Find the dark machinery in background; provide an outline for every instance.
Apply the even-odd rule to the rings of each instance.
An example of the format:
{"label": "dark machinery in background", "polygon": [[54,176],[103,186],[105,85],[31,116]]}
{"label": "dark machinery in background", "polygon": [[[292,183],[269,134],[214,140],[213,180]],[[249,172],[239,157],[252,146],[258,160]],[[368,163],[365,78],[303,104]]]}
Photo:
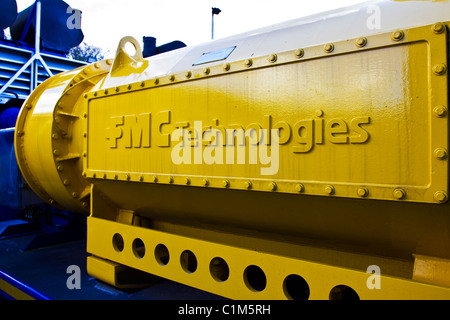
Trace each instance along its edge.
{"label": "dark machinery in background", "polygon": [[[69,29],[66,24],[74,9],[69,10],[70,6],[62,0],[40,0],[19,13],[17,11],[17,4],[15,0],[2,0],[0,4],[0,27],[2,31],[0,39],[0,238],[4,238],[29,233],[43,233],[29,244],[28,248],[50,243],[57,238],[65,237],[65,232],[60,232],[74,223],[72,215],[54,208],[42,202],[28,186],[24,180],[18,168],[14,150],[14,128],[19,111],[24,101],[37,86],[53,75],[83,66],[85,62],[68,59],[66,55],[71,48],[81,43],[84,37],[82,30],[77,28]],[[11,39],[6,39],[4,29],[10,28]]]}

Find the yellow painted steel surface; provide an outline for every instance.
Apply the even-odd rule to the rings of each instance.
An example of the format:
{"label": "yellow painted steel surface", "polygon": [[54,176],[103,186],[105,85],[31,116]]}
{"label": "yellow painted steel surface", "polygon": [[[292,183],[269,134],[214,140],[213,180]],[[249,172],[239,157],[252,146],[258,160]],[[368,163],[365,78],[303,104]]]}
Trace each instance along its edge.
{"label": "yellow painted steel surface", "polygon": [[[117,263],[229,297],[246,299],[329,298],[339,289],[351,287],[361,299],[450,298],[448,282],[433,274],[432,285],[412,280],[431,282],[414,267],[414,254],[430,257],[431,261],[450,258],[450,220],[448,198],[448,23],[437,23],[286,51],[240,60],[193,66],[188,70],[156,77],[145,77],[149,62],[141,57],[138,43],[130,36],[121,41],[114,61],[107,60],[52,78],[38,88],[26,102],[17,123],[16,152],[21,170],[32,188],[50,203],[70,210],[89,212],[87,251],[95,256],[88,264],[89,272],[114,284]],[[381,268],[383,289],[368,289],[366,268],[375,265]],[[226,137],[230,133],[248,132],[243,148],[227,145]],[[136,45],[137,53],[131,56],[123,49],[128,41]],[[301,287],[302,291],[291,291],[292,285]],[[180,138],[183,132],[187,138],[182,146]]]}

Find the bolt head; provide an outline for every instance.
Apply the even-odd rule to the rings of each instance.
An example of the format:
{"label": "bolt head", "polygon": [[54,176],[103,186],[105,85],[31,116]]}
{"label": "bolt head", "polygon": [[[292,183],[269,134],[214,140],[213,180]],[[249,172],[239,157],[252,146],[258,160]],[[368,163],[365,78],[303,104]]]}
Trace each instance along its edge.
{"label": "bolt head", "polygon": [[276,62],[277,60],[277,56],[276,54],[272,54],[268,57],[268,61],[272,63]]}
{"label": "bolt head", "polygon": [[244,187],[247,189],[251,189],[252,188],[252,184],[251,181],[245,181],[244,183]]}
{"label": "bolt head", "polygon": [[447,201],[448,200],[448,196],[447,196],[446,192],[442,191],[436,191],[434,195],[434,199],[438,202],[442,203]]}
{"label": "bolt head", "polygon": [[325,193],[331,195],[335,193],[335,188],[331,185],[326,185],[324,189]]}
{"label": "bolt head", "polygon": [[295,186],[295,190],[300,193],[302,193],[304,190],[304,185],[302,184],[298,184]]}
{"label": "bolt head", "polygon": [[331,43],[327,43],[326,45],[325,43],[324,50],[325,52],[330,53],[334,50],[334,45]]}
{"label": "bolt head", "polygon": [[436,148],[434,152],[435,157],[440,160],[446,159],[447,157],[447,153],[446,149],[442,148]]}
{"label": "bolt head", "polygon": [[369,190],[365,187],[361,187],[359,188],[358,189],[357,193],[360,197],[364,197],[368,196],[369,192]]}
{"label": "bolt head", "polygon": [[442,75],[446,73],[447,69],[446,65],[442,63],[438,64],[437,64],[433,66],[433,72],[437,75]]}
{"label": "bolt head", "polygon": [[399,199],[397,200],[404,199],[406,197],[406,193],[405,190],[401,189],[395,189],[393,193],[394,198]]}
{"label": "bolt head", "polygon": [[392,32],[391,37],[391,39],[394,41],[399,41],[403,39],[404,37],[404,32],[400,30],[399,30]]}
{"label": "bolt head", "polygon": [[252,59],[246,59],[244,62],[244,64],[248,67],[250,67],[253,63]]}
{"label": "bolt head", "polygon": [[302,49],[296,49],[294,53],[296,57],[300,58],[304,56],[304,50]]}
{"label": "bolt head", "polygon": [[230,184],[229,180],[224,180],[222,183],[223,187],[227,188],[231,185]]}
{"label": "bolt head", "polygon": [[436,106],[433,110],[433,111],[435,115],[435,116],[440,117],[444,117],[447,113],[447,109],[443,106]]}
{"label": "bolt head", "polygon": [[209,185],[209,180],[207,179],[203,179],[203,182],[202,180],[204,187],[205,185],[205,187]]}
{"label": "bolt head", "polygon": [[439,34],[443,32],[444,32],[445,28],[445,25],[443,23],[439,22],[438,22],[433,25],[432,26],[431,28],[434,33]]}
{"label": "bolt head", "polygon": [[355,43],[357,47],[364,47],[367,43],[367,38],[363,37],[359,37],[361,38],[356,39]]}

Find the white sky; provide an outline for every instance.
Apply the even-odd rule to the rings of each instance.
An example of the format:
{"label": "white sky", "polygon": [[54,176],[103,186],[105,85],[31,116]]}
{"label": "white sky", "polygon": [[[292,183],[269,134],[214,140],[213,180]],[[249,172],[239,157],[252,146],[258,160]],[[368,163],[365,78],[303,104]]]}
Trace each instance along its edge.
{"label": "white sky", "polygon": [[[143,36],[152,36],[157,38],[157,46],[176,40],[181,40],[189,46],[211,40],[211,7],[218,7],[223,11],[215,17],[215,39],[221,38],[254,29],[328,10],[363,2],[366,0],[315,0],[311,1],[291,0],[160,0],[65,0],[71,7],[82,10],[82,29],[85,36],[84,41],[89,44],[100,47],[105,51],[109,51],[109,56],[113,55],[120,39],[124,36],[131,35],[141,42]],[[34,3],[34,0],[16,0],[19,12]]]}

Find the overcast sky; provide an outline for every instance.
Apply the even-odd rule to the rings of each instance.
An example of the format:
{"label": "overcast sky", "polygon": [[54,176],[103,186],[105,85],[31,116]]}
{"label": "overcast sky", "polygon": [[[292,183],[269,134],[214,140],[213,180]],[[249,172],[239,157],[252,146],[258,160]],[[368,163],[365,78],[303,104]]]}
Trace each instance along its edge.
{"label": "overcast sky", "polygon": [[[281,22],[328,10],[363,2],[365,0],[315,0],[311,1],[289,0],[146,0],[65,0],[71,7],[82,10],[82,29],[85,36],[84,41],[89,44],[97,46],[113,55],[120,39],[124,36],[130,35],[142,42],[142,36],[152,36],[157,38],[157,46],[179,39],[188,45],[193,45],[211,40],[211,7],[218,7],[223,11],[215,17],[215,39],[220,38]],[[34,3],[34,0],[16,0],[19,12]]]}

